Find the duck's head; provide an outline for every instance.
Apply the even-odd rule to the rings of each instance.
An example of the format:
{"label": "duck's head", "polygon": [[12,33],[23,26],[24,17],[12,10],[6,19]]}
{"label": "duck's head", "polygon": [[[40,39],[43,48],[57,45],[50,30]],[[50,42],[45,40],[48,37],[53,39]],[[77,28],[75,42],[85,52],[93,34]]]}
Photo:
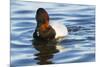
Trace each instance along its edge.
{"label": "duck's head", "polygon": [[49,25],[49,16],[45,9],[41,8],[39,8],[36,13],[36,17],[37,25],[35,33],[38,35],[36,36],[42,38],[47,39],[53,39],[55,36],[55,32],[53,28]]}
{"label": "duck's head", "polygon": [[45,9],[41,8],[39,8],[36,13],[36,16],[37,26],[40,26],[44,24],[47,25],[49,24],[49,16]]}

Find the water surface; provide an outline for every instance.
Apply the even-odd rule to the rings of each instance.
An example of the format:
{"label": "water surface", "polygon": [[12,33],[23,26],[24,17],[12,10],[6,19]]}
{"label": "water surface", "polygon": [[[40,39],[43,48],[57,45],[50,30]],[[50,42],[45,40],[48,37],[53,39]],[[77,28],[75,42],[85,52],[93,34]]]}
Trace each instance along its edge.
{"label": "water surface", "polygon": [[[95,60],[95,6],[93,5],[88,5],[70,4],[50,3],[36,2],[28,2],[11,0],[11,65],[12,67],[21,66],[29,66],[43,64],[52,64],[71,63],[88,62],[94,62]],[[68,27],[69,33],[68,37],[59,43],[53,43],[52,46],[48,46],[46,45],[47,43],[39,41],[39,45],[44,44],[42,47],[36,45],[32,46],[32,40],[34,40],[32,36],[34,32],[36,25],[35,14],[37,9],[41,7],[44,8],[48,12],[50,17],[50,21],[63,23]],[[56,50],[56,45],[58,45],[58,44],[63,48],[59,50],[57,48]]]}

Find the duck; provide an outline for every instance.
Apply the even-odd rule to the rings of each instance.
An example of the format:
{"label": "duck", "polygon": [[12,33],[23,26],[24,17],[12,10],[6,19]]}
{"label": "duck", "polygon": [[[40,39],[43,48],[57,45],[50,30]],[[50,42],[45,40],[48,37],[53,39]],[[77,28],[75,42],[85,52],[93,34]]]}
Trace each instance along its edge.
{"label": "duck", "polygon": [[48,40],[58,39],[63,38],[67,36],[68,36],[68,30],[66,26],[62,23],[58,22],[50,22],[50,20],[48,12],[43,8],[38,8],[36,12],[36,16],[35,16],[37,24],[35,31],[33,34],[33,36],[35,39]]}

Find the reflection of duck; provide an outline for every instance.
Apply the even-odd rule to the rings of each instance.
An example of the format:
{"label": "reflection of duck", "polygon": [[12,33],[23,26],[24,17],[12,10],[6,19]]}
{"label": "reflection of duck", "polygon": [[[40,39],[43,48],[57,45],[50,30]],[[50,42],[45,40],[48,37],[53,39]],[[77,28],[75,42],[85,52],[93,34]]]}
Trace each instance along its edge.
{"label": "reflection of duck", "polygon": [[46,9],[40,8],[37,10],[36,16],[37,26],[33,35],[34,38],[38,38],[46,40],[58,39],[59,37],[63,37],[68,35],[68,31],[65,25],[61,23],[53,22],[55,23],[49,23],[49,18],[48,13],[44,10]]}
{"label": "reflection of duck", "polygon": [[49,59],[52,59],[55,53],[59,52],[56,48],[57,42],[53,41],[50,41],[38,39],[34,39],[33,44],[34,48],[40,52],[34,55],[38,57],[35,58],[35,60],[39,60],[40,61],[36,64],[42,64],[40,65],[47,64],[53,64],[53,62]]}

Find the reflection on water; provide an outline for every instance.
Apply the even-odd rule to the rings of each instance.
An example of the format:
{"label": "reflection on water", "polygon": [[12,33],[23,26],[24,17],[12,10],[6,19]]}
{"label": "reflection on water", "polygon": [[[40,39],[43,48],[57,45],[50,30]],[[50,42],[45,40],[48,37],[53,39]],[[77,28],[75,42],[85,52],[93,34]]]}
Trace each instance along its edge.
{"label": "reflection on water", "polygon": [[37,64],[41,64],[39,65],[46,64],[53,64],[52,59],[55,53],[59,52],[60,51],[56,49],[57,42],[54,40],[50,41],[49,39],[49,41],[37,39],[34,39],[33,42],[33,44],[32,44],[34,48],[39,52],[34,55],[38,57],[34,58],[34,59],[40,61],[38,62],[37,63]]}

